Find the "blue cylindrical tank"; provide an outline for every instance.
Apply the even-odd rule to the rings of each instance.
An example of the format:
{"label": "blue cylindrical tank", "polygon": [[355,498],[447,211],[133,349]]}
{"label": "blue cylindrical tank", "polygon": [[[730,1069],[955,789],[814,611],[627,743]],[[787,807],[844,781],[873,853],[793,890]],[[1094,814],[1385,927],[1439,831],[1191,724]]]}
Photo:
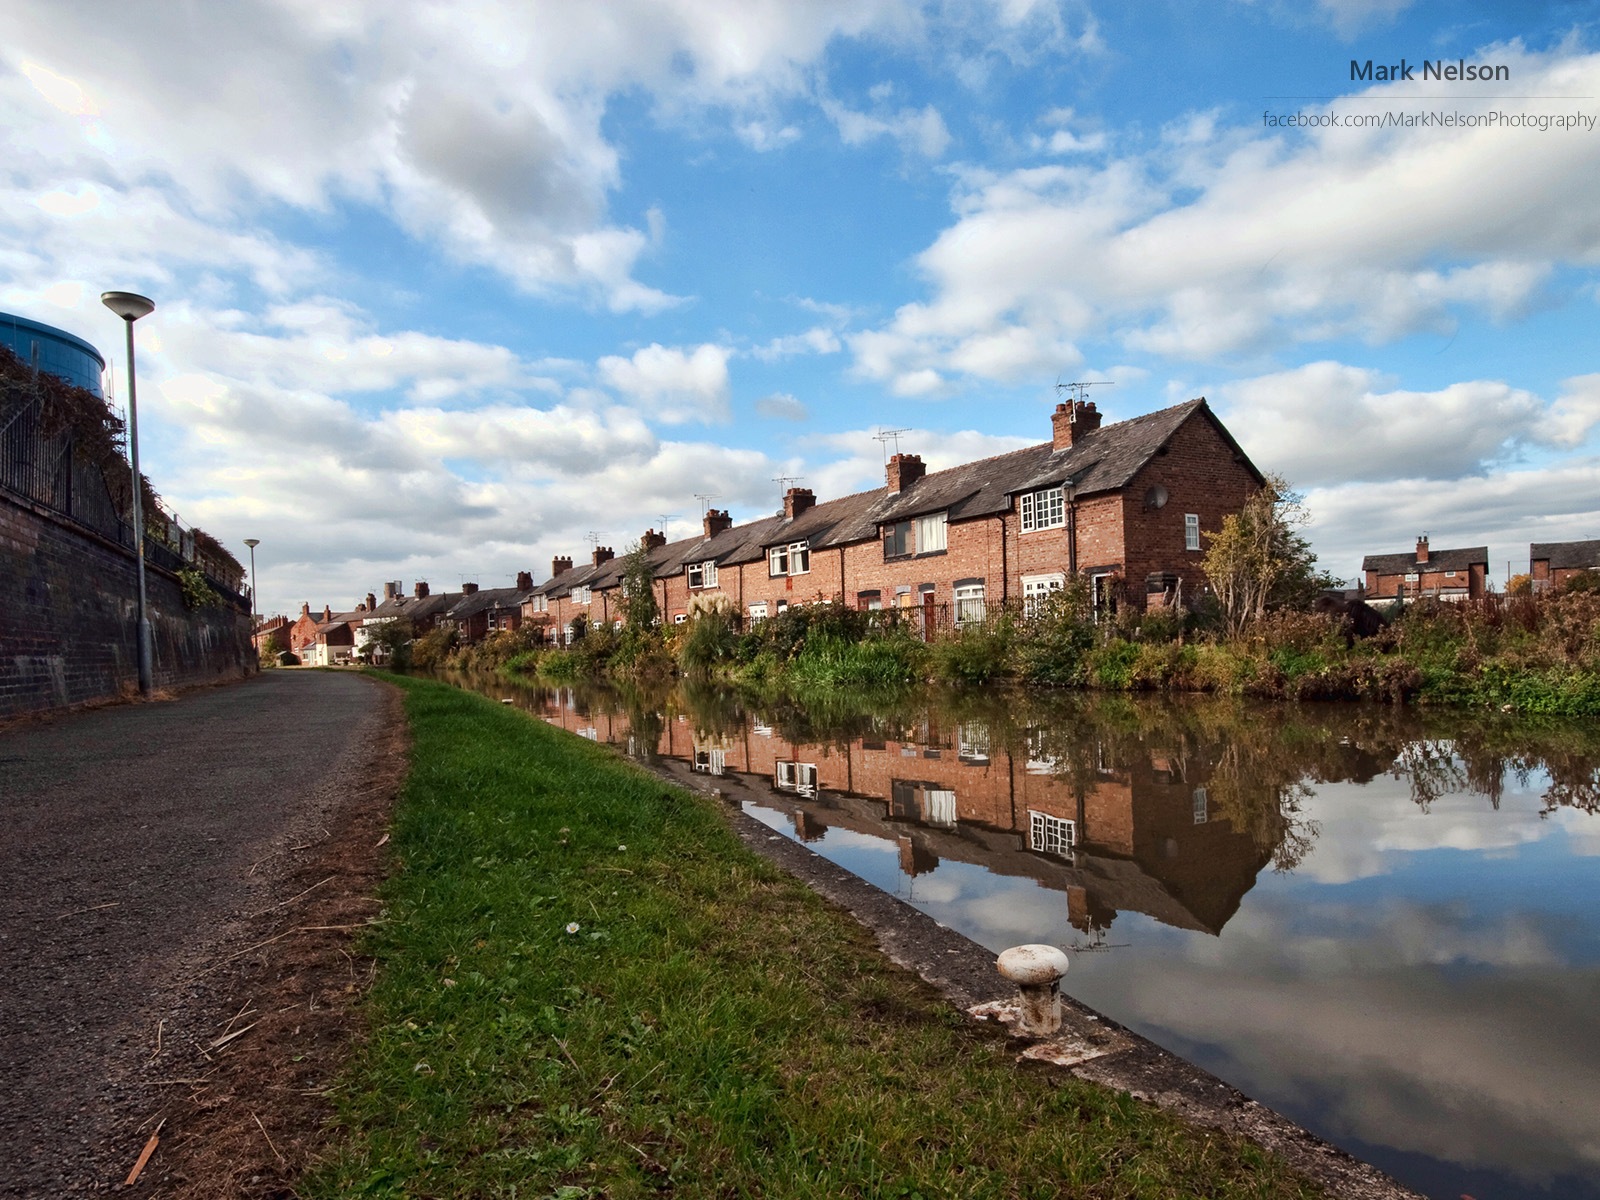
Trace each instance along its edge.
{"label": "blue cylindrical tank", "polygon": [[106,361],[90,343],[66,331],[17,315],[0,312],[0,343],[8,347],[25,362],[58,376],[103,398],[102,376]]}

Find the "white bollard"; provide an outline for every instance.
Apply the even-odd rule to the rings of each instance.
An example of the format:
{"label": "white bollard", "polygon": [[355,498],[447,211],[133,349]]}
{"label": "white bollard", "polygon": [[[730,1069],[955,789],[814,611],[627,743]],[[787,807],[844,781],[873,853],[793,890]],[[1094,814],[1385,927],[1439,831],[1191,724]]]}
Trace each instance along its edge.
{"label": "white bollard", "polygon": [[1053,945],[1029,944],[1008,949],[1000,954],[997,960],[997,968],[1002,975],[1018,984],[1021,1001],[1018,1031],[1024,1035],[1044,1037],[1054,1035],[1061,1028],[1060,981],[1068,970],[1069,962],[1065,953]]}

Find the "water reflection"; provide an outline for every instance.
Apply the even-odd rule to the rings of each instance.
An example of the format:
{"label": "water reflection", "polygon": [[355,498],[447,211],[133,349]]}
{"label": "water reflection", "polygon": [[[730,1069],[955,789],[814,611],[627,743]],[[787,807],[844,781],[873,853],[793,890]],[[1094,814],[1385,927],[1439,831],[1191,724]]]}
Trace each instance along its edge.
{"label": "water reflection", "polygon": [[651,694],[492,686],[548,721],[683,775],[715,775],[754,815],[990,947],[1045,940],[1079,949],[1067,990],[1422,1189],[1440,1197],[1599,1197],[1600,953],[1600,742],[1587,726],[1373,708],[1270,708],[1205,699],[1183,703],[1053,696],[1040,701],[924,697],[895,707],[756,705],[707,689]]}

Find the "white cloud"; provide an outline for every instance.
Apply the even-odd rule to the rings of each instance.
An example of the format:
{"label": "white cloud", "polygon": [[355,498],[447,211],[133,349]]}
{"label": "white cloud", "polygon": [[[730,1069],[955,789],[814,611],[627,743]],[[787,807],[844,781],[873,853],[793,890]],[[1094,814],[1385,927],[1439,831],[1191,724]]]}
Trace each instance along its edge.
{"label": "white cloud", "polygon": [[805,421],[809,416],[809,412],[805,404],[792,395],[785,393],[773,393],[757,400],[754,407],[757,413],[768,418],[795,421]]}
{"label": "white cloud", "polygon": [[798,334],[784,335],[773,339],[764,345],[751,350],[751,355],[759,360],[769,362],[804,354],[836,354],[842,347],[838,336],[833,329],[823,326],[818,326]]}
{"label": "white cloud", "polygon": [[894,113],[872,114],[854,111],[834,101],[824,101],[822,105],[824,111],[837,127],[841,138],[848,145],[862,145],[881,137],[889,137],[900,143],[904,149],[930,159],[942,157],[950,142],[950,134],[940,114],[930,104],[921,109],[903,108]]}
{"label": "white cloud", "polygon": [[[932,295],[901,307],[886,326],[851,340],[859,372],[905,393],[931,379],[988,378],[986,366],[960,358],[972,341],[1023,327],[1042,346],[1070,347],[1087,338],[1119,337],[1127,347],[1177,359],[1205,360],[1342,337],[1384,342],[1422,330],[1452,331],[1463,311],[1513,321],[1539,301],[1561,265],[1600,263],[1600,213],[1569,198],[1600,191],[1600,140],[1588,133],[1507,129],[1328,129],[1301,136],[1223,125],[1213,113],[1178,122],[1159,149],[1103,164],[1030,167],[1001,173],[966,168],[952,200],[956,221],[916,258]],[[1600,89],[1600,55],[1531,54],[1514,44],[1484,51],[1510,68],[1529,94],[1585,94]],[[1457,106],[1464,111],[1532,109],[1542,102],[1486,99],[1467,91]],[[1399,110],[1421,84],[1399,84],[1369,91]]]}
{"label": "white cloud", "polygon": [[609,386],[629,397],[648,405],[652,417],[671,424],[694,420],[711,423],[728,419],[729,376],[727,366],[731,350],[706,343],[689,352],[654,343],[637,351],[632,357],[606,356],[598,364],[601,377]]}

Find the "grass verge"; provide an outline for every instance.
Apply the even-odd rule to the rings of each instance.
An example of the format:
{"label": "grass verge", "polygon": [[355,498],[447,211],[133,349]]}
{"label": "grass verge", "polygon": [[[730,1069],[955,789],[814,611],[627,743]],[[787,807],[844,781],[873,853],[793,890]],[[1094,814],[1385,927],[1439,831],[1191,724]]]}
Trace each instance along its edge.
{"label": "grass verge", "polygon": [[414,755],[392,828],[398,866],[386,889],[387,918],[367,944],[381,966],[368,1002],[366,1039],[337,1088],[338,1147],[299,1187],[306,1196],[632,1197],[649,1195],[842,1197],[1296,1197],[1318,1195],[1255,1147],[1193,1130],[1133,1100],[1043,1069],[1019,1069],[1002,1034],[973,1025],[919,980],[886,962],[857,923],[740,846],[711,805],[581,741],[450,685],[403,678]]}

